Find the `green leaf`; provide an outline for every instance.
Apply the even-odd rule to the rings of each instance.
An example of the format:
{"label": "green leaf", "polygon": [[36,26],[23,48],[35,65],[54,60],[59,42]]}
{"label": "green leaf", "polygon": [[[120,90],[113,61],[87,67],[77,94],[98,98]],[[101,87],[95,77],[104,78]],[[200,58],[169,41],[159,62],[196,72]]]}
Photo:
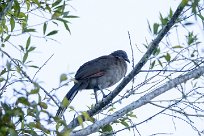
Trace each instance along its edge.
{"label": "green leaf", "polygon": [[9,132],[10,136],[18,136],[18,134],[16,130],[12,128],[9,128]]}
{"label": "green leaf", "polygon": [[170,63],[171,57],[169,53],[168,52],[164,57],[168,63],[169,61]]}
{"label": "green leaf", "polygon": [[4,74],[5,72],[6,74],[6,68],[5,68],[0,72],[0,76]]}
{"label": "green leaf", "polygon": [[3,82],[5,79],[1,77],[0,78],[0,82]]}
{"label": "green leaf", "polygon": [[45,22],[43,25],[43,34],[45,35],[47,27],[47,23]]}
{"label": "green leaf", "polygon": [[150,65],[150,69],[153,69],[155,65],[155,59]]}
{"label": "green leaf", "polygon": [[152,34],[152,31],[149,21],[147,20],[149,30]]}
{"label": "green leaf", "polygon": [[8,70],[8,72],[11,68],[11,63],[8,61],[7,60],[6,66]]}
{"label": "green leaf", "polygon": [[18,15],[18,18],[26,18],[26,16],[24,12],[20,12]]}
{"label": "green leaf", "polygon": [[4,27],[0,25],[0,34],[4,31],[3,28]]}
{"label": "green leaf", "polygon": [[26,0],[27,12],[30,8],[30,4],[31,5],[29,0]]}
{"label": "green leaf", "polygon": [[188,45],[192,45],[197,43],[198,39],[196,34],[195,36],[193,32],[189,32],[187,36],[186,35]]}
{"label": "green leaf", "polygon": [[8,35],[4,40],[4,42],[8,41],[8,39],[9,39],[11,35]]}
{"label": "green leaf", "polygon": [[129,125],[126,121],[122,120],[124,121],[121,121],[120,123],[130,130]]}
{"label": "green leaf", "polygon": [[51,8],[48,3],[47,5],[46,3],[46,5],[45,9],[49,11],[50,14],[51,12]]}
{"label": "green leaf", "polygon": [[30,126],[32,128],[36,127],[35,126],[35,122],[29,122],[28,126]]}
{"label": "green leaf", "polygon": [[41,5],[39,1],[37,0],[32,0],[34,3],[38,5],[38,7],[41,7]]}
{"label": "green leaf", "polygon": [[64,12],[61,14],[63,14],[63,18],[68,17],[69,11]]}
{"label": "green leaf", "polygon": [[28,50],[28,52],[30,52],[36,49],[36,47],[30,47]]}
{"label": "green leaf", "polygon": [[43,109],[47,109],[47,107],[48,107],[46,103],[42,102],[39,103],[39,104]]}
{"label": "green leaf", "polygon": [[1,23],[3,27],[4,31],[8,32],[8,26],[3,23]]}
{"label": "green leaf", "polygon": [[101,128],[102,130],[102,132],[112,132],[113,130],[112,126],[109,124],[106,125]]}
{"label": "green leaf", "polygon": [[171,7],[169,13],[169,18],[172,18],[173,14],[173,11]]}
{"label": "green leaf", "polygon": [[10,111],[11,110],[11,106],[6,103],[1,102],[1,106],[4,110],[5,111]]}
{"label": "green leaf", "polygon": [[19,14],[20,10],[21,9],[19,4],[17,0],[14,0],[14,6],[13,4],[14,11],[14,15],[17,16]]}
{"label": "green leaf", "polygon": [[130,114],[129,117],[136,118],[137,118],[137,116],[133,114]]}
{"label": "green leaf", "polygon": [[18,107],[13,108],[13,112],[12,110],[14,116],[23,117],[24,115],[23,110],[22,112],[22,108]]}
{"label": "green leaf", "polygon": [[21,67],[20,66],[16,66],[16,70],[19,74],[21,70]]}
{"label": "green leaf", "polygon": [[39,93],[39,88],[34,88],[36,89],[32,89],[30,93],[31,94],[35,94]]}
{"label": "green leaf", "polygon": [[162,63],[159,59],[157,60],[160,66],[163,67],[163,64]]}
{"label": "green leaf", "polygon": [[52,15],[52,19],[58,19],[61,15],[62,13],[57,11],[53,13],[55,14]]}
{"label": "green leaf", "polygon": [[160,12],[160,19],[161,23],[163,26],[167,24],[168,20],[167,18],[163,18],[162,14]]}
{"label": "green leaf", "polygon": [[24,27],[23,32],[36,32],[36,30],[31,28],[30,29],[26,28],[25,29]]}
{"label": "green leaf", "polygon": [[56,0],[52,5],[52,7],[54,7],[60,4],[62,0]]}
{"label": "green leaf", "polygon": [[152,54],[155,56],[157,56],[160,52],[160,48],[158,47],[159,48],[155,48]]}
{"label": "green leaf", "polygon": [[54,21],[51,22],[56,25],[57,27],[58,25],[58,23]]}
{"label": "green leaf", "polygon": [[50,32],[45,36],[50,36],[58,33],[58,30],[54,30]]}
{"label": "green leaf", "polygon": [[38,66],[34,65],[28,65],[28,67],[36,68],[40,68]]}
{"label": "green leaf", "polygon": [[178,48],[182,48],[184,47],[180,45],[176,45],[176,46],[171,47],[175,49]]}
{"label": "green leaf", "polygon": [[63,107],[67,107],[70,103],[68,99],[65,97],[64,97],[61,103],[61,104]]}
{"label": "green leaf", "polygon": [[27,51],[30,45],[31,40],[31,36],[29,36],[28,40],[27,38],[26,47],[26,49]]}
{"label": "green leaf", "polygon": [[67,31],[71,34],[71,32],[68,25],[66,24],[68,23],[63,22],[65,27]]}
{"label": "green leaf", "polygon": [[70,22],[66,20],[61,18],[57,18],[56,20],[58,20],[62,22],[63,22],[64,25],[67,31],[71,34],[71,32],[69,28],[68,23],[70,23]]}
{"label": "green leaf", "polygon": [[94,122],[94,119],[90,117],[88,113],[84,111],[85,112],[82,112],[83,117],[84,115],[85,120],[87,120],[93,122]]}
{"label": "green leaf", "polygon": [[67,80],[67,75],[65,74],[61,74],[60,79],[60,83],[63,81]]}
{"label": "green leaf", "polygon": [[201,18],[199,19],[204,20],[204,16],[200,15],[202,14],[196,14]]}
{"label": "green leaf", "polygon": [[108,112],[112,112],[117,108],[113,107],[109,109]]}
{"label": "green leaf", "polygon": [[20,103],[24,105],[29,106],[30,104],[28,101],[28,99],[24,97],[19,97],[16,102],[16,104]]}
{"label": "green leaf", "polygon": [[28,57],[28,52],[26,52],[23,57],[23,61],[22,61],[24,64],[27,59]]}
{"label": "green leaf", "polygon": [[55,19],[65,23],[69,23],[70,22],[66,20],[61,18],[59,18]]}
{"label": "green leaf", "polygon": [[14,29],[15,27],[15,22],[13,17],[10,18],[11,31],[11,33]]}
{"label": "green leaf", "polygon": [[154,35],[158,34],[159,23],[158,25],[158,23],[154,23],[153,26],[153,34],[156,34]]}
{"label": "green leaf", "polygon": [[65,129],[64,131],[59,134],[62,136],[69,136],[70,134],[70,130],[69,129]]}
{"label": "green leaf", "polygon": [[21,45],[19,45],[20,49],[23,51],[24,51],[24,47]]}
{"label": "green leaf", "polygon": [[126,116],[136,118],[138,117],[131,111],[132,112],[128,112],[126,115]]}
{"label": "green leaf", "polygon": [[78,116],[77,119],[80,126],[81,124],[82,128],[84,128],[83,124],[83,120],[81,116]]}
{"label": "green leaf", "polygon": [[62,16],[65,18],[80,18],[78,16],[70,15],[68,16]]}

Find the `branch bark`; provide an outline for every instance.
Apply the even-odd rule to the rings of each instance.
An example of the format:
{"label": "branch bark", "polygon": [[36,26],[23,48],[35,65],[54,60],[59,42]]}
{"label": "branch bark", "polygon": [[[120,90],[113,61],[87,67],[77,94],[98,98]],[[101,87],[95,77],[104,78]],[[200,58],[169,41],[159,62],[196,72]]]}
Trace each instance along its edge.
{"label": "branch bark", "polygon": [[5,15],[8,11],[9,10],[10,10],[14,1],[15,0],[11,0],[10,3],[9,1],[7,5],[1,13],[0,11],[0,21],[1,21],[3,16],[5,16]]}
{"label": "branch bark", "polygon": [[[19,67],[20,65],[16,62],[18,61],[13,60],[15,59],[11,57],[8,53],[4,51],[0,48],[0,52],[1,52],[9,58],[15,65],[15,66]],[[41,90],[42,89],[45,93],[45,94],[49,96],[55,104],[59,107],[59,105],[55,99],[48,93],[46,89],[45,89],[39,84],[37,84]],[[27,78],[30,83],[35,84],[37,83],[33,81],[23,69],[21,66],[20,71],[23,75],[26,79]]]}
{"label": "branch bark", "polygon": [[177,77],[169,81],[168,81],[162,86],[147,94],[143,96],[137,100],[128,105],[112,114],[99,121],[97,121],[93,124],[89,126],[84,129],[77,131],[71,133],[70,136],[77,136],[84,135],[88,135],[97,131],[103,126],[115,121],[123,116],[127,113],[140,107],[148,103],[153,99],[158,96],[175,87],[178,85],[187,81],[190,79],[197,78],[203,74],[204,74],[204,66],[201,67],[196,69],[183,75]]}
{"label": "branch bark", "polygon": [[[103,108],[113,100],[122,90],[140,71],[142,68],[146,63],[153,52],[159,45],[159,44],[163,38],[169,31],[171,28],[176,22],[176,21],[182,12],[184,8],[188,1],[189,0],[182,0],[182,1],[176,10],[174,14],[167,24],[160,32],[156,38],[151,42],[148,49],[144,55],[134,68],[122,81],[109,95],[91,109],[86,112],[90,115],[88,116],[93,116],[97,114]],[[67,127],[68,129],[72,129],[78,126],[79,124],[77,118],[79,117],[77,117],[71,121],[68,125]],[[81,114],[80,116],[83,118],[83,117]],[[65,131],[64,129],[62,132]]]}

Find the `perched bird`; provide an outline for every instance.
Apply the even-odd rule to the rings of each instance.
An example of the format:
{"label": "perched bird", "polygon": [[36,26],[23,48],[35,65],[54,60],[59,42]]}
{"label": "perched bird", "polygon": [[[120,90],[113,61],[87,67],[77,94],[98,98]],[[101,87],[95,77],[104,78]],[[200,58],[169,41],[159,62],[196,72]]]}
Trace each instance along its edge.
{"label": "perched bird", "polygon": [[122,50],[117,50],[110,54],[105,56],[102,56],[87,62],[80,67],[76,73],[75,77],[75,81],[76,80],[74,85],[69,91],[64,98],[56,114],[57,117],[61,117],[68,106],[74,98],[78,92],[79,90],[86,89],[93,89],[96,101],[97,104],[98,102],[97,95],[97,91],[100,89],[104,97],[105,95],[102,90],[103,89],[110,87],[115,84],[119,81],[124,77],[127,71],[127,66],[126,61],[131,62],[129,60],[126,52]]}

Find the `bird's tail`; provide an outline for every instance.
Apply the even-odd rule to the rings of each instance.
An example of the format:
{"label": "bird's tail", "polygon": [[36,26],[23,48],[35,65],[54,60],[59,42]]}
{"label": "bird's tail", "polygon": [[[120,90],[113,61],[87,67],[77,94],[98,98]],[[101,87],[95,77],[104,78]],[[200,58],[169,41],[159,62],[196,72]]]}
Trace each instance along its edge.
{"label": "bird's tail", "polygon": [[57,117],[61,118],[63,114],[71,102],[74,98],[78,92],[81,84],[80,83],[76,83],[69,91],[63,99],[59,108],[57,111],[56,116]]}

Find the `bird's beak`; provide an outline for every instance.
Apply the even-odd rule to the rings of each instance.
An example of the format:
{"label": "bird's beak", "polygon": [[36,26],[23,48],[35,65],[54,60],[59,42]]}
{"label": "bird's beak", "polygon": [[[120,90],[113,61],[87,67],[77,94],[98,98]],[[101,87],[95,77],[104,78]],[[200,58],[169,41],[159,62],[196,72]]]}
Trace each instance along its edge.
{"label": "bird's beak", "polygon": [[125,58],[125,62],[126,60],[129,64],[130,62],[131,61],[127,58]]}

